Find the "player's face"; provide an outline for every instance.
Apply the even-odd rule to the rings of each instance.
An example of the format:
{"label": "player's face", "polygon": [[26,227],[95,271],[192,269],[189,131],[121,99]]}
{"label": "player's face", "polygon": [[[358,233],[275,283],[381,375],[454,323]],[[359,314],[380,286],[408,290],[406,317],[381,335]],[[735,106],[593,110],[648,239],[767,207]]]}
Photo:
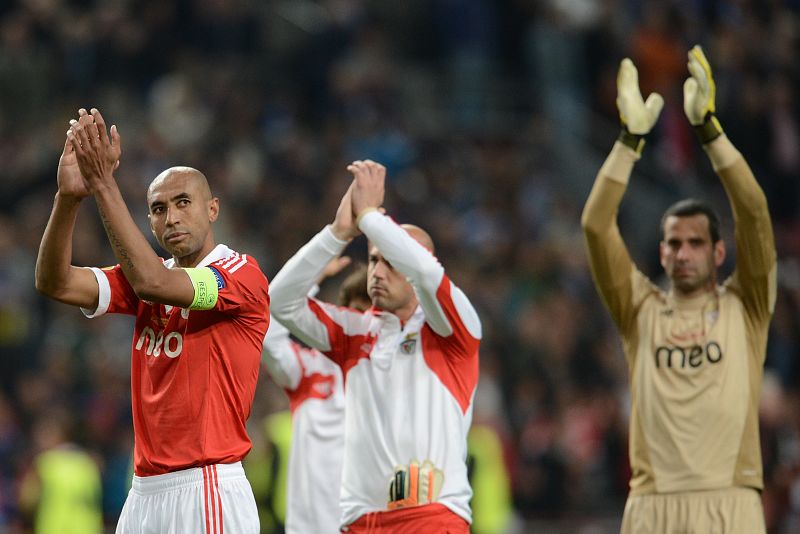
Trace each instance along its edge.
{"label": "player's face", "polygon": [[412,306],[416,308],[415,294],[412,286],[402,274],[394,269],[384,258],[375,246],[370,246],[367,273],[367,290],[374,306],[383,310],[396,313],[402,310],[408,310],[413,311]]}
{"label": "player's face", "polygon": [[660,256],[661,264],[672,283],[674,290],[681,296],[692,297],[713,289],[716,283],[716,269],[724,262],[725,250],[721,240],[715,244],[711,242],[708,218],[702,214],[688,216],[670,216],[666,218],[663,229],[664,237],[660,245]]}
{"label": "player's face", "polygon": [[151,230],[161,246],[177,259],[190,258],[208,250],[210,243],[213,248],[213,238],[211,232],[211,223],[216,219],[218,212],[218,199],[207,199],[202,190],[190,175],[176,173],[151,188],[148,194],[149,218]]}

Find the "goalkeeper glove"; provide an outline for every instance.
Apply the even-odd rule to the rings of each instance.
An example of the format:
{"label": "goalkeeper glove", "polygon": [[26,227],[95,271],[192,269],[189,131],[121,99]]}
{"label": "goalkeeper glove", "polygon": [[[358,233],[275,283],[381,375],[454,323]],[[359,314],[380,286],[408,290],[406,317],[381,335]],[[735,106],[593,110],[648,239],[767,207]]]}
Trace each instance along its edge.
{"label": "goalkeeper glove", "polygon": [[723,131],[721,126],[715,115],[715,105],[716,87],[709,64],[700,45],[695,45],[688,53],[688,69],[691,75],[684,83],[684,111],[690,123],[693,127],[701,143],[705,144],[719,137]]}
{"label": "goalkeeper glove", "polygon": [[624,144],[641,153],[644,143],[644,136],[652,130],[664,105],[663,97],[657,93],[651,93],[644,102],[639,86],[637,69],[629,58],[624,58],[620,65],[617,78],[617,97],[616,102],[622,126],[622,130],[618,139]]}
{"label": "goalkeeper glove", "polygon": [[421,467],[416,459],[407,466],[399,466],[395,468],[395,472],[390,482],[388,508],[391,510],[436,502],[442,487],[444,475],[431,461],[425,460]]}

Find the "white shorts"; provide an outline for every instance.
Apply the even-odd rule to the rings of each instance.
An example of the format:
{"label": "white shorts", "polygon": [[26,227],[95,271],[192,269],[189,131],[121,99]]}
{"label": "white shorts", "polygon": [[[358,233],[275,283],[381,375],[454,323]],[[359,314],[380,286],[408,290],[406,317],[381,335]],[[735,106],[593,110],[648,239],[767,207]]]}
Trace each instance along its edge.
{"label": "white shorts", "polygon": [[143,477],[134,476],[132,486],[125,503],[116,530],[116,534],[258,534],[260,530],[258,514],[252,489],[245,475],[241,462],[230,464],[219,464],[183,470],[155,476]]}

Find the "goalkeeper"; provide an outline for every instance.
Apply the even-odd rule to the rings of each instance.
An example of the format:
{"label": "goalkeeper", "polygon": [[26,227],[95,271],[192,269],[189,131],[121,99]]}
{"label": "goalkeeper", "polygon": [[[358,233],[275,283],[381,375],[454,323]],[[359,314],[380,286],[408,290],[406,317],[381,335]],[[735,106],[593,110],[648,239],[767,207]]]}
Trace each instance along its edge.
{"label": "goalkeeper", "polygon": [[661,220],[660,262],[670,283],[667,292],[658,288],[634,266],[620,234],[615,218],[635,162],[641,157],[645,136],[653,127],[664,103],[660,95],[652,94],[643,102],[634,63],[625,58],[619,67],[617,103],[623,130],[598,174],[581,218],[595,284],[620,332],[629,369],[632,404],[629,451],[632,473],[622,526],[623,534],[680,533],[758,534],[766,532],[759,494],[763,486],[757,410],[765,357],[768,327],[776,297],[776,251],[766,199],[746,162],[724,133],[715,115],[715,86],[709,64],[700,46],[695,46],[688,54],[689,77],[684,84],[684,110],[727,193],[734,219],[737,260],[732,277],[718,284],[717,270],[725,259],[726,247],[720,237],[718,217],[706,203],[690,198],[668,207]]}

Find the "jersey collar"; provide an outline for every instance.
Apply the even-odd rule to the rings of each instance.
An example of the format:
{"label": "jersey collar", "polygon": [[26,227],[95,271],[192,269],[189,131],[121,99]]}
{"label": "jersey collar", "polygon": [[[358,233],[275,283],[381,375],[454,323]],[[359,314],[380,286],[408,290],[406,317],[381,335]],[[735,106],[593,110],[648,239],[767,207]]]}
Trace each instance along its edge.
{"label": "jersey collar", "polygon": [[[218,244],[198,263],[196,267],[199,268],[205,267],[215,262],[225,258],[234,253],[235,252],[224,244]],[[164,261],[164,265],[168,268],[173,268],[175,265],[175,258],[170,258]]]}

